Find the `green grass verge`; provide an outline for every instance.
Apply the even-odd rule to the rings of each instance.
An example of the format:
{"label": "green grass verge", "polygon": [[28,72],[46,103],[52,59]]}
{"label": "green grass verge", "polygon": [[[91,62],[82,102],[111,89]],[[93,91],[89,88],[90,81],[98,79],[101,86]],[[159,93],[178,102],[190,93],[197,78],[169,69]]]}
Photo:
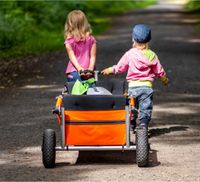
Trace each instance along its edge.
{"label": "green grass verge", "polygon": [[30,40],[19,45],[17,45],[9,49],[3,50],[0,51],[0,59],[7,60],[11,58],[15,58],[22,57],[27,55],[40,54],[38,53],[48,52],[60,49],[63,47],[63,33],[61,32],[51,32],[41,31],[40,34],[35,37],[32,37]]}

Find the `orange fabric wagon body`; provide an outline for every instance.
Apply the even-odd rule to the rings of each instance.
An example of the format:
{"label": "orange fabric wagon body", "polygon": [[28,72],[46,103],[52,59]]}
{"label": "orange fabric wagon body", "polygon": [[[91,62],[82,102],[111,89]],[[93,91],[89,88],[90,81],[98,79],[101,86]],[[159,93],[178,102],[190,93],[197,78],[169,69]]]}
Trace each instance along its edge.
{"label": "orange fabric wagon body", "polygon": [[125,110],[115,110],[113,111],[65,111],[65,139],[66,145],[124,145],[125,143]]}
{"label": "orange fabric wagon body", "polygon": [[[90,96],[87,101],[87,105],[82,107],[78,103],[84,103],[85,100],[80,101],[80,99],[84,99],[84,96],[77,99],[73,100],[74,104],[69,105],[72,107],[66,106],[64,113],[65,117],[65,145],[92,146],[90,145],[96,146],[105,145],[103,146],[110,145],[125,145],[126,139],[126,126],[125,122],[126,118],[125,101],[122,97],[120,103],[123,102],[123,107],[118,107],[122,105],[115,102],[112,97],[106,97],[108,96],[94,98]],[[67,102],[72,102],[72,98],[70,96],[70,100]],[[110,105],[106,104],[110,102]],[[105,108],[104,110],[101,108]],[[71,105],[76,105],[72,106]],[[84,107],[84,111],[83,108]]]}

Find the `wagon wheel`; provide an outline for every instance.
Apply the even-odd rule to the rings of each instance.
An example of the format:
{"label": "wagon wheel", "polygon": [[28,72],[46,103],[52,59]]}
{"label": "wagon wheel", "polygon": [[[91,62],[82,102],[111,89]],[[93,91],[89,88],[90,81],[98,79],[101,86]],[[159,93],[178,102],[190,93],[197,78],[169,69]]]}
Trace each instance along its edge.
{"label": "wagon wheel", "polygon": [[55,150],[56,142],[56,135],[54,130],[50,129],[46,129],[43,134],[42,152],[42,156],[43,164],[45,168],[54,168],[55,166],[55,162],[56,154]]}
{"label": "wagon wheel", "polygon": [[139,168],[140,167],[146,167],[148,165],[149,153],[148,135],[148,129],[144,127],[138,127],[136,130],[136,160]]}

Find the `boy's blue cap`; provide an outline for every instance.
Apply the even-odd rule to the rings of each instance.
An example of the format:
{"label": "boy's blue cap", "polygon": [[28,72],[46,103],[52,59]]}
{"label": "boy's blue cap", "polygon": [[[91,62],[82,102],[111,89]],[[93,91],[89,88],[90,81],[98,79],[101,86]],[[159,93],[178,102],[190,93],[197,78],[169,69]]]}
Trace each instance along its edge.
{"label": "boy's blue cap", "polygon": [[133,29],[132,36],[132,40],[137,42],[140,43],[146,43],[150,41],[151,39],[151,30],[147,25],[143,24],[138,24],[134,26]]}

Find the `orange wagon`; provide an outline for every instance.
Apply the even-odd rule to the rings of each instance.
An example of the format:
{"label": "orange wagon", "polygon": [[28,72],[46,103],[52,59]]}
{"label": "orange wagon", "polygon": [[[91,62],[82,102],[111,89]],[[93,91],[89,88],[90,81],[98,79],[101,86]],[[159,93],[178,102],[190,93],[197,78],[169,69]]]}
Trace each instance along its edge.
{"label": "orange wagon", "polygon": [[82,96],[75,95],[63,94],[58,97],[56,104],[56,110],[54,110],[58,117],[58,122],[61,129],[61,146],[56,146],[56,135],[54,130],[50,129],[46,129],[43,134],[42,153],[43,163],[46,168],[51,168],[55,167],[56,151],[81,150],[89,151],[94,150],[94,151],[101,150],[136,150],[136,160],[139,167],[147,166],[148,162],[148,158],[149,148],[147,132],[145,129],[136,128],[136,144],[131,144],[130,139],[130,121],[132,117],[132,111],[134,108],[133,98],[128,97],[123,95],[124,82],[117,80],[110,80],[112,81],[97,82],[97,85],[107,88],[114,95],[80,95]]}

